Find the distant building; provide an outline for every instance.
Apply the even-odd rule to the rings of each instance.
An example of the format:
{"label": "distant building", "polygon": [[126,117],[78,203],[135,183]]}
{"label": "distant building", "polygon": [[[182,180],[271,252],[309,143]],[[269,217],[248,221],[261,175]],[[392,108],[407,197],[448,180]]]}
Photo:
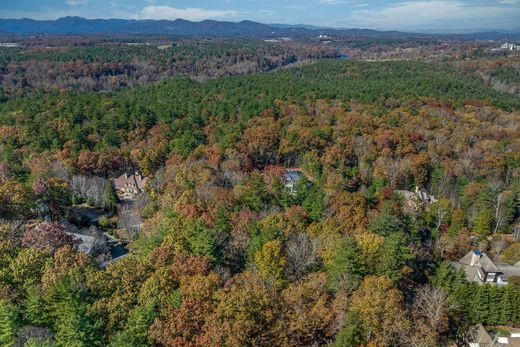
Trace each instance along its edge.
{"label": "distant building", "polygon": [[476,250],[475,251],[471,251],[467,254],[458,262],[454,262],[453,265],[457,268],[464,270],[468,282],[483,284],[493,284],[504,285],[508,283],[508,278],[512,276],[520,276],[520,261],[514,265],[504,264],[497,264],[490,258],[486,254]]}
{"label": "distant building", "polygon": [[421,201],[425,203],[433,203],[439,201],[432,195],[430,195],[428,191],[424,188],[419,189],[416,185],[416,187],[415,192],[418,196]]}
{"label": "distant building", "polygon": [[0,42],[0,47],[8,48],[12,48],[19,47],[19,44],[18,43],[6,42]]}
{"label": "distant building", "polygon": [[393,192],[400,196],[404,199],[404,206],[408,212],[415,215],[421,212],[424,208],[424,206],[438,201],[434,196],[429,194],[427,190],[423,188],[419,189],[416,185],[415,192],[410,191],[406,190],[397,190]]}
{"label": "distant building", "polygon": [[513,51],[520,50],[520,45],[518,45],[511,43],[504,43],[500,48],[504,50],[508,50]]}
{"label": "distant building", "polygon": [[287,189],[294,192],[297,182],[304,176],[302,171],[298,169],[287,169],[283,177],[284,184]]}
{"label": "distant building", "polygon": [[132,199],[136,196],[144,192],[145,187],[148,180],[147,178],[143,177],[140,173],[136,171],[134,175],[129,175],[126,173],[117,178],[112,180],[117,194],[121,200],[125,200]]}

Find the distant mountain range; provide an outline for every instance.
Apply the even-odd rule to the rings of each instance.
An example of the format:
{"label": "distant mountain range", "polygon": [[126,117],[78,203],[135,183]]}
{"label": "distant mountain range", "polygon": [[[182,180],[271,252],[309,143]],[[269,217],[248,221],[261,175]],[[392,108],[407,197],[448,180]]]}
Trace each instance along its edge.
{"label": "distant mountain range", "polygon": [[65,17],[55,20],[9,19],[0,19],[0,32],[15,34],[140,34],[161,34],[191,36],[232,36],[255,37],[272,37],[325,34],[334,35],[364,37],[394,38],[425,37],[457,37],[471,39],[520,39],[520,33],[513,34],[509,33],[478,33],[466,35],[437,35],[413,33],[407,33],[395,31],[381,31],[365,29],[343,29],[325,28],[301,24],[297,25],[275,24],[268,25],[251,21],[232,22],[209,20],[195,22],[181,19],[171,20],[138,20],[116,19],[88,19],[80,17]]}

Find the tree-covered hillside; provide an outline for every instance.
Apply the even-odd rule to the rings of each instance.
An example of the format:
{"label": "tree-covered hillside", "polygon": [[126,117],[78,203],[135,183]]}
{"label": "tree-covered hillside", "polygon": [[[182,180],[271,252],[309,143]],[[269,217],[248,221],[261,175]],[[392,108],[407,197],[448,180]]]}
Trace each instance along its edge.
{"label": "tree-covered hillside", "polygon": [[38,92],[77,90],[88,91],[108,91],[130,86],[142,85],[171,76],[186,76],[198,80],[231,75],[237,75],[263,71],[269,71],[299,62],[306,62],[326,58],[332,58],[340,56],[336,48],[292,42],[270,43],[259,40],[228,39],[192,40],[168,37],[167,38],[144,37],[130,38],[128,43],[120,39],[98,39],[94,43],[76,39],[71,42],[49,39],[23,41],[19,48],[0,48],[0,86],[5,97],[23,96]]}
{"label": "tree-covered hillside", "polygon": [[[69,91],[39,92],[29,97],[13,97],[0,103],[0,345],[48,346],[446,346],[465,341],[469,327],[479,323],[497,326],[520,325],[520,276],[509,275],[507,285],[472,283],[454,263],[473,250],[479,250],[501,266],[520,267],[520,245],[513,232],[518,231],[520,182],[520,98],[485,85],[474,73],[446,64],[415,61],[371,62],[325,59],[309,65],[275,72],[216,78],[200,82],[181,76],[149,84],[107,92]],[[63,221],[86,225],[76,214],[94,209],[103,215],[88,227],[123,242],[130,253],[114,260],[104,257],[103,248],[85,255]],[[147,177],[146,186],[131,204],[117,198],[109,179],[137,171]]]}

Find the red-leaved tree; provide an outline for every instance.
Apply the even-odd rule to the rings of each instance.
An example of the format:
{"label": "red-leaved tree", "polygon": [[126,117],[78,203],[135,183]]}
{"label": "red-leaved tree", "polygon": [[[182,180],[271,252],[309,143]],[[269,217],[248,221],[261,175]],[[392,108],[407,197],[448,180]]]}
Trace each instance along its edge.
{"label": "red-leaved tree", "polygon": [[35,226],[25,231],[25,232],[22,238],[22,246],[37,249],[46,249],[53,253],[60,248],[67,245],[74,246],[77,242],[73,237],[65,232],[65,228],[56,222],[41,222]]}

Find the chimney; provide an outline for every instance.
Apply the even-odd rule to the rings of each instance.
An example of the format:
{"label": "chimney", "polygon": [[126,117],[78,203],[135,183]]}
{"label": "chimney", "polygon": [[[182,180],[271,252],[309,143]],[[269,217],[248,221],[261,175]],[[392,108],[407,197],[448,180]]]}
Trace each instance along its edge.
{"label": "chimney", "polygon": [[128,178],[128,175],[125,171],[124,176],[125,180],[129,179]]}
{"label": "chimney", "polygon": [[476,266],[479,260],[481,255],[480,251],[474,251],[473,250],[472,255],[470,266]]}

